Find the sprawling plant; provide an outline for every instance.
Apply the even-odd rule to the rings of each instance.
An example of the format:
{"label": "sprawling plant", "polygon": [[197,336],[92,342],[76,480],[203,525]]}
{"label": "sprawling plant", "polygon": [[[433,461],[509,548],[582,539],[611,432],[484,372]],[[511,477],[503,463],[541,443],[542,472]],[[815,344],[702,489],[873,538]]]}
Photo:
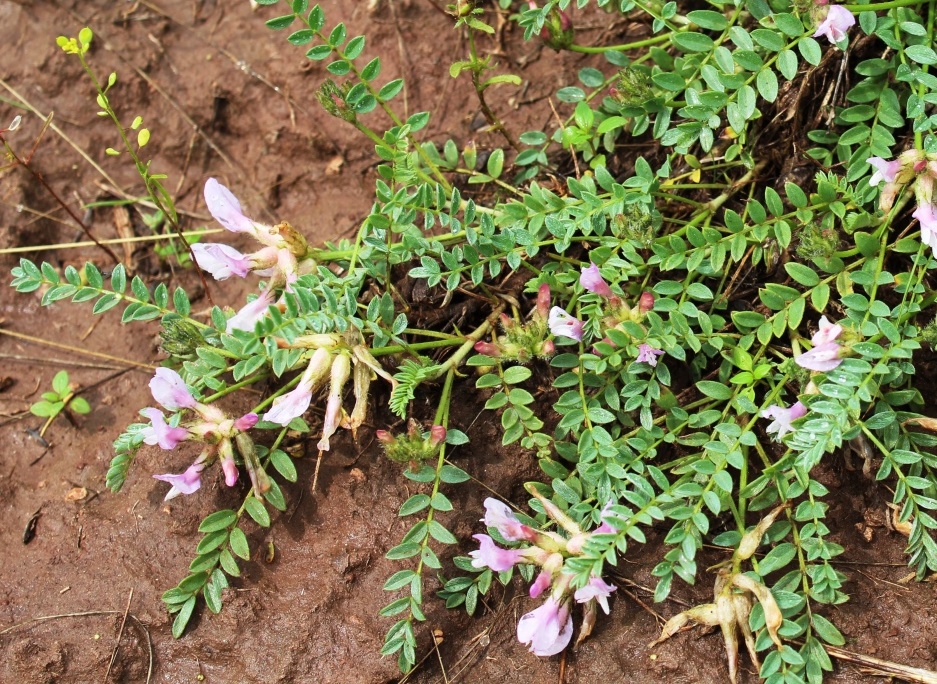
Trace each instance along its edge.
{"label": "sprawling plant", "polygon": [[[286,504],[278,482],[298,477],[285,442],[291,432],[312,432],[302,417],[320,389],[328,388],[317,448],[327,451],[338,428],[361,429],[376,376],[390,384],[389,412],[410,421],[407,433],[376,435],[418,490],[399,510],[415,522],[386,556],[405,565],[384,587],[398,594],[381,613],[396,617],[383,649],[407,671],[414,666],[428,572],[442,575],[445,603],[475,612],[480,596],[519,573],[546,602],[520,619],[517,637],[539,655],[557,654],[572,640],[574,604],[583,603],[585,636],[615,588],[603,578],[653,527],[663,538],[654,599],[665,600],[677,582],[707,581],[697,561],[704,542],[725,548],[725,561],[715,579],[714,601],[678,614],[666,625],[661,641],[690,621],[722,627],[734,681],[739,633],[767,682],[819,682],[832,665],[824,646],[845,643],[825,607],[848,600],[825,518],[832,492],[816,477],[817,466],[857,454],[865,474],[892,490],[897,528],[907,533],[907,560],[919,579],[937,570],[937,438],[916,380],[914,354],[937,341],[931,273],[937,244],[937,126],[933,3],[911,0],[846,5],[758,0],[719,2],[691,10],[684,3],[595,0],[606,13],[646,14],[646,37],[623,46],[578,45],[569,0],[499,4],[525,32],[552,48],[604,55],[555,94],[569,114],[553,131],[514,132],[485,94],[516,82],[484,54],[488,9],[463,0],[449,7],[471,50],[452,75],[471,78],[489,125],[508,143],[481,162],[474,143],[435,145],[419,137],[431,113],[400,117],[393,103],[404,82],[382,79],[380,57],[366,57],[366,40],[328,22],[320,6],[292,0],[285,13],[266,22],[330,72],[317,94],[324,109],[370,138],[380,159],[373,207],[354,240],[315,248],[287,223],[266,226],[250,219],[231,192],[212,179],[205,186],[206,205],[225,229],[253,236],[259,248],[247,256],[224,244],[194,245],[194,260],[216,278],[260,276],[260,293],[235,313],[215,306],[207,321],[193,315],[185,291],[148,286],[117,266],[108,285],[95,265],[63,272],[25,260],[12,273],[19,292],[43,289],[42,302],[94,301],[94,314],[122,305],[124,322],[161,318],[166,363],[151,383],[154,398],[170,415],[151,407],[119,437],[107,482],[119,490],[143,444],[171,449],[184,440],[204,444],[201,454],[181,475],[156,475],[172,484],[168,496],[195,492],[211,463],[219,462],[229,486],[246,470],[252,484],[240,507],[207,516],[189,575],[163,596],[180,634],[201,596],[212,611],[220,611],[222,592],[248,555],[244,514],[265,527]],[[516,443],[539,459],[545,482],[529,484],[531,517],[489,498],[478,549],[445,569],[438,550],[458,541],[440,519],[454,507],[446,493],[469,479],[445,454],[468,437],[448,421],[456,370],[473,368],[487,409],[500,415],[504,445]],[[412,324],[401,281],[419,281],[450,305],[472,301],[456,328]],[[244,415],[232,417],[218,403],[241,388],[261,383],[272,392]],[[417,394],[435,397],[434,416],[412,415]],[[91,33],[59,43],[83,58]],[[535,378],[552,385],[549,403],[534,397]],[[146,187],[160,196],[145,164]]]}

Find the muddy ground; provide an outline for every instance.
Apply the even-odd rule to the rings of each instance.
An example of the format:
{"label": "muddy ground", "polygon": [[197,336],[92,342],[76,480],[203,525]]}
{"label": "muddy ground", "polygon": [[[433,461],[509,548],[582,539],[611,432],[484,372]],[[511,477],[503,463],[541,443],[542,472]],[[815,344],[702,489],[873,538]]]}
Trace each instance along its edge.
{"label": "muddy ground", "polygon": [[[42,310],[36,296],[0,289],[1,330],[81,349],[82,353],[5,334],[0,339],[0,682],[342,682],[368,684],[399,681],[396,662],[378,655],[389,621],[376,615],[389,598],[381,586],[401,565],[383,558],[408,527],[395,513],[415,487],[374,447],[373,428],[385,427],[380,411],[355,444],[344,434],[322,464],[316,491],[310,491],[315,457],[299,460],[299,484],[285,487],[289,508],[267,531],[255,527],[249,538],[256,553],[227,594],[221,615],[201,611],[177,641],[159,595],[183,577],[199,537],[196,525],[212,510],[237,504],[240,496],[210,478],[198,495],[163,503],[165,486],[149,477],[154,472],[179,471],[192,455],[144,448],[121,494],[103,488],[113,440],[150,400],[146,383],[158,358],[155,323],[123,328],[114,314],[92,319],[88,308],[64,303]],[[11,103],[25,103],[52,119],[62,134],[47,129],[29,163],[102,239],[117,236],[118,211],[105,207],[86,214],[80,207],[88,202],[140,195],[140,184],[125,160],[106,157],[103,149],[116,144],[114,130],[96,116],[91,90],[76,63],[55,47],[54,37],[90,24],[98,35],[90,59],[101,75],[115,69],[121,78],[111,100],[127,120],[140,113],[154,133],[148,149],[186,213],[188,229],[207,224],[199,188],[212,175],[231,186],[256,218],[288,220],[317,242],[352,235],[371,205],[375,162],[372,146],[354,130],[324,113],[313,96],[325,70],[262,25],[270,10],[253,11],[246,0],[161,0],[157,3],[49,0],[0,1],[0,124],[23,112],[25,124],[9,138],[18,155],[27,155],[43,124]],[[409,682],[723,682],[727,676],[720,637],[694,630],[648,650],[664,618],[709,597],[709,575],[696,587],[676,586],[668,603],[654,606],[650,594],[659,538],[622,562],[614,610],[577,653],[538,660],[515,641],[516,619],[532,607],[520,585],[492,592],[485,615],[471,619],[431,598],[420,633],[422,663]],[[849,578],[850,603],[828,610],[854,652],[937,670],[937,601],[933,584],[904,583],[903,538],[883,525],[889,491],[834,462],[823,476],[832,490],[834,539],[848,549],[838,565]],[[328,20],[368,36],[368,54],[383,56],[383,75],[407,77],[407,107],[434,111],[432,139],[475,140],[482,150],[502,143],[479,127],[478,105],[465,82],[450,79],[447,67],[467,49],[436,1],[396,0],[374,2],[322,2]],[[472,443],[451,453],[454,461],[480,482],[448,493],[457,508],[444,522],[463,539],[480,530],[481,501],[490,490],[523,505],[522,483],[540,476],[530,453],[501,449],[497,419],[483,411],[469,381],[460,387],[451,424],[467,432]],[[602,63],[579,55],[543,51],[506,27],[501,60],[530,85],[497,91],[491,104],[521,130],[553,126],[545,96],[570,83],[579,67]],[[0,249],[80,241],[85,238],[35,178],[19,167],[0,177]],[[48,449],[27,432],[42,423],[24,412],[62,368],[84,388],[94,411],[74,424],[59,419],[47,433]],[[193,308],[208,308],[208,298],[191,271],[166,268],[148,246],[118,255],[151,282],[181,283],[202,295]],[[609,28],[600,14],[580,18],[580,42],[623,42],[641,30],[623,21]],[[91,259],[106,269],[109,258],[97,249],[38,249],[26,254],[61,267]],[[209,284],[212,302],[239,304],[249,284]],[[841,661],[832,682],[875,682],[881,678]],[[24,528],[38,512],[34,539],[24,545]],[[139,236],[148,233],[138,214],[131,214],[131,225]],[[756,681],[753,668],[743,659],[743,680]],[[434,628],[443,638],[438,650],[431,647]],[[713,549],[701,568],[722,559]],[[7,271],[15,259],[3,254],[0,264]]]}

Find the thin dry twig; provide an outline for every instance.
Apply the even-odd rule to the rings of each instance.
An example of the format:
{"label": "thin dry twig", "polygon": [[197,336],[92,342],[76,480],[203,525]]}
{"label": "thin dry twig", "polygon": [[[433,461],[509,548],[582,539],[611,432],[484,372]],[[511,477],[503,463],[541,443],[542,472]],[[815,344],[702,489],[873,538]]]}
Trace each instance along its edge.
{"label": "thin dry twig", "polygon": [[152,371],[156,371],[156,366],[99,352],[96,352],[52,341],[22,333],[0,329],[0,335],[5,335],[33,343],[40,344],[60,349],[81,355],[104,359],[122,364],[126,366],[131,366]]}
{"label": "thin dry twig", "polygon": [[103,681],[106,684],[110,674],[113,665],[116,660],[119,649],[120,642],[123,634],[132,601],[134,590],[131,589],[121,623],[111,658]]}
{"label": "thin dry twig", "polygon": [[[0,631],[0,637],[16,630],[34,623],[69,618],[89,617],[111,615],[121,615],[123,611],[109,610],[96,610],[83,612],[34,617],[13,625]],[[149,661],[147,675],[145,684],[149,684],[152,680],[154,664],[154,654],[152,640],[150,633],[146,625],[139,618],[129,613],[125,615],[135,622],[146,635]]]}

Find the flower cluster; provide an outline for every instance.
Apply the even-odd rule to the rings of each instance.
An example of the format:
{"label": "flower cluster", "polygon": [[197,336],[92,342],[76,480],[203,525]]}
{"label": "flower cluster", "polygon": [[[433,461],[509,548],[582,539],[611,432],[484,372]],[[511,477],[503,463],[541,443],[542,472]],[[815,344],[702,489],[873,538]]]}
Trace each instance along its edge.
{"label": "flower cluster", "polygon": [[[823,315],[819,322],[818,331],[811,337],[812,349],[794,358],[795,363],[803,368],[816,372],[829,372],[838,367],[842,362],[846,349],[839,341],[845,330],[842,325],[832,323]],[[808,414],[808,407],[798,400],[790,408],[779,404],[770,405],[761,412],[761,417],[772,420],[766,430],[768,434],[773,434],[779,442],[787,433],[794,431],[792,423]]]}
{"label": "flower cluster", "polygon": [[447,429],[441,425],[433,425],[425,436],[419,424],[411,418],[408,423],[408,429],[405,435],[396,436],[385,430],[377,430],[374,435],[382,445],[388,458],[396,462],[411,464],[411,470],[416,470],[421,461],[434,457],[439,453],[439,447],[446,441]]}
{"label": "flower cluster", "polygon": [[227,245],[218,243],[196,243],[191,246],[198,266],[218,280],[224,280],[232,276],[244,278],[251,272],[269,279],[263,292],[228,320],[227,330],[251,330],[275,301],[275,291],[280,288],[289,289],[300,275],[310,272],[314,265],[305,239],[286,222],[271,226],[255,222],[243,214],[239,201],[227,188],[212,177],[205,183],[204,196],[208,210],[223,227],[234,233],[246,233],[263,245],[259,250],[246,255]]}
{"label": "flower cluster", "polygon": [[261,495],[269,489],[269,481],[256,456],[252,440],[245,433],[258,422],[258,415],[252,412],[233,420],[216,406],[199,403],[178,373],[168,368],[159,368],[149,385],[153,398],[167,410],[178,412],[189,410],[199,417],[183,427],[175,416],[168,424],[162,410],[150,407],[142,409],[141,414],[150,419],[150,425],[142,430],[144,444],[159,445],[162,449],[173,450],[181,442],[187,440],[203,442],[206,446],[194,463],[181,474],[160,474],[153,477],[172,485],[165,498],[169,500],[181,494],[192,494],[201,487],[201,472],[215,459],[220,460],[227,486],[234,486],[238,478],[238,469],[235,461],[232,440],[236,443],[256,492]]}
{"label": "flower cluster", "polygon": [[[549,47],[556,51],[566,49],[572,44],[574,37],[574,30],[572,21],[568,14],[555,6],[546,17],[540,33],[541,40]],[[538,9],[536,2],[532,0],[528,0],[528,8],[534,10]]]}
{"label": "flower cluster", "polygon": [[[285,426],[305,413],[311,403],[313,393],[329,379],[329,387],[321,438],[317,446],[321,451],[330,450],[330,439],[339,426],[351,429],[354,435],[365,420],[370,386],[373,371],[395,386],[397,382],[385,371],[363,343],[350,343],[344,336],[337,334],[311,334],[297,337],[290,343],[284,340],[278,340],[278,346],[285,348],[310,349],[312,353],[307,365],[297,384],[291,391],[276,398],[271,407],[263,416],[264,420]],[[343,390],[349,378],[353,378],[355,404],[350,415],[344,411],[342,401]]]}
{"label": "flower cluster", "polygon": [[[597,264],[591,263],[588,267],[583,267],[579,281],[581,286],[588,292],[599,295],[604,301],[607,314],[603,322],[606,329],[615,329],[619,332],[625,332],[620,326],[626,322],[640,323],[644,318],[645,314],[653,309],[655,300],[652,292],[642,292],[635,306],[628,306],[613,290],[601,274]],[[582,341],[585,323],[558,306],[550,308],[548,319],[549,330],[553,335]],[[637,355],[634,361],[652,366],[657,366],[658,358],[666,352],[642,341],[637,347]],[[615,346],[611,339],[607,337],[602,342],[611,346]]]}
{"label": "flower cluster", "polygon": [[890,210],[900,192],[908,185],[912,183],[918,207],[912,215],[919,221],[921,229],[921,240],[937,253],[937,207],[934,203],[934,188],[937,177],[937,155],[925,153],[916,149],[906,151],[893,160],[888,161],[878,157],[872,157],[866,160],[875,170],[868,183],[874,187],[885,181],[880,198],[880,208],[886,212]]}
{"label": "flower cluster", "polygon": [[517,635],[520,642],[529,645],[532,652],[540,656],[552,656],[564,650],[571,640],[573,625],[571,610],[573,601],[585,604],[585,616],[579,642],[590,633],[599,605],[607,615],[610,611],[608,598],[616,588],[598,576],[591,576],[585,586],[573,588],[573,575],[565,570],[565,559],[580,554],[586,542],[592,535],[614,533],[616,529],[606,521],[590,533],[584,533],[578,525],[557,507],[531,487],[529,491],[540,501],[548,515],[564,529],[568,536],[555,532],[537,530],[520,522],[507,505],[489,497],[485,502],[486,513],[483,520],[488,528],[495,528],[502,538],[510,542],[524,542],[524,547],[506,549],[499,547],[488,534],[474,534],[480,548],[470,553],[474,568],[488,568],[496,572],[506,571],[518,564],[533,564],[541,569],[529,590],[531,598],[537,598],[549,590],[548,597],[542,605],[522,616],[517,625]]}
{"label": "flower cluster", "polygon": [[537,303],[527,322],[521,322],[505,314],[500,315],[501,336],[494,336],[494,342],[480,341],[475,344],[474,349],[481,354],[506,360],[514,360],[525,363],[536,357],[546,358],[552,356],[555,350],[553,341],[548,339],[553,316],[550,310],[550,286],[543,283],[538,290]]}

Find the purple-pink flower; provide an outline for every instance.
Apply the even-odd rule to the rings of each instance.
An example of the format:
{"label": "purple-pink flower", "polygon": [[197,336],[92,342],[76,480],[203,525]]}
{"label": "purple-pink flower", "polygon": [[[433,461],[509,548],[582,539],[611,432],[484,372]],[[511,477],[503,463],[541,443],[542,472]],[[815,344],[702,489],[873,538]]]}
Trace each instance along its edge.
{"label": "purple-pink flower", "polygon": [[190,466],[187,470],[180,474],[169,474],[153,475],[154,478],[171,484],[172,486],[164,500],[168,501],[182,494],[186,495],[191,494],[198,490],[201,485],[200,475],[206,465],[202,462],[196,462]]}
{"label": "purple-pink flower", "polygon": [[597,265],[590,262],[590,266],[582,269],[580,279],[580,283],[582,287],[591,292],[606,297],[611,297],[613,293],[609,285],[603,278]]}
{"label": "purple-pink flower", "polygon": [[818,326],[818,331],[812,336],[811,340],[814,345],[819,345],[826,344],[835,340],[843,333],[843,327],[839,324],[834,324],[829,321],[825,315],[821,317]]}
{"label": "purple-pink flower", "polygon": [[242,213],[241,205],[235,196],[223,185],[214,178],[209,178],[206,182],[204,189],[204,196],[208,210],[211,214],[223,227],[232,232],[238,233],[243,232],[255,234],[256,230],[253,222]]}
{"label": "purple-pink flower", "polygon": [[615,586],[605,582],[601,577],[592,576],[586,586],[576,590],[574,596],[577,602],[581,603],[585,603],[590,600],[596,600],[606,615],[610,613],[608,598],[612,592],[616,590]]}
{"label": "purple-pink flower", "polygon": [[613,534],[618,532],[618,528],[615,527],[605,519],[605,515],[614,503],[614,500],[609,500],[603,508],[600,518],[601,524],[592,531],[592,534]]}
{"label": "purple-pink flower", "polygon": [[811,340],[815,346],[809,351],[795,358],[795,362],[803,368],[819,372],[827,372],[834,369],[840,365],[842,361],[840,354],[841,346],[835,341],[843,331],[843,327],[838,324],[832,324],[824,315],[819,322],[819,329],[813,336]]}
{"label": "purple-pink flower", "polygon": [[150,419],[151,425],[145,428],[141,432],[144,436],[144,443],[150,445],[159,445],[162,449],[171,450],[175,448],[179,442],[184,441],[189,436],[189,432],[185,428],[169,426],[166,422],[164,414],[157,408],[144,408],[140,413]]}
{"label": "purple-pink flower", "polygon": [[191,392],[177,372],[169,368],[161,367],[156,370],[155,376],[149,383],[150,390],[155,400],[168,410],[173,411],[185,408],[194,408],[197,402]]}
{"label": "purple-pink flower", "polygon": [[542,570],[529,588],[529,594],[531,598],[537,598],[552,584],[553,574],[550,570]]}
{"label": "purple-pink flower", "polygon": [[878,186],[883,180],[887,183],[894,183],[902,166],[902,162],[900,158],[890,161],[888,161],[880,157],[869,157],[866,161],[876,169],[872,176],[869,179],[869,185],[873,187]]}
{"label": "purple-pink flower", "polygon": [[830,42],[836,44],[846,39],[846,31],[856,23],[855,16],[847,9],[840,5],[829,5],[828,13],[823,21],[819,24],[813,37],[826,36]]}
{"label": "purple-pink flower", "polygon": [[658,363],[657,357],[662,355],[666,352],[655,348],[646,343],[641,343],[638,348],[638,354],[636,358],[636,362],[645,362],[655,368]]}
{"label": "purple-pink flower", "polygon": [[258,414],[252,412],[244,415],[234,421],[234,427],[237,431],[244,432],[254,427],[259,420]]}
{"label": "purple-pink flower", "polygon": [[477,534],[472,537],[478,541],[481,547],[469,554],[473,559],[471,565],[478,569],[489,568],[498,573],[509,569],[522,560],[523,549],[503,549],[497,546],[494,541],[489,535]]}
{"label": "purple-pink flower", "polygon": [[937,254],[937,213],[933,204],[920,204],[912,216],[918,220],[921,228],[921,241],[930,247]]}
{"label": "purple-pink flower", "polygon": [[517,625],[517,633],[518,639],[521,643],[530,645],[530,651],[539,656],[552,656],[562,651],[569,643],[573,630],[573,623],[568,600],[560,604],[551,596],[538,608],[522,616]]}
{"label": "purple-pink flower", "polygon": [[272,291],[268,288],[261,293],[257,298],[243,307],[233,316],[227,322],[226,331],[230,333],[235,330],[253,331],[257,323],[264,318],[270,305],[272,305],[274,300]]}
{"label": "purple-pink flower", "polygon": [[776,404],[768,407],[761,412],[761,417],[771,419],[773,422],[767,427],[766,432],[775,435],[776,439],[780,441],[784,435],[793,430],[791,423],[807,414],[808,408],[798,400],[795,404],[788,408]]}
{"label": "purple-pink flower", "polygon": [[252,264],[251,259],[234,248],[224,244],[216,243],[195,243],[191,247],[199,267],[208,272],[217,280],[225,280],[233,275],[242,278],[247,276],[251,269]]}
{"label": "purple-pink flower", "polygon": [[512,541],[519,541],[523,540],[532,541],[536,540],[536,532],[528,526],[521,523],[507,505],[496,499],[490,497],[485,499],[484,504],[486,511],[485,516],[482,520],[487,527],[495,527],[505,540]]}
{"label": "purple-pink flower", "polygon": [[815,347],[809,351],[795,358],[795,362],[802,367],[812,371],[823,372],[831,371],[840,365],[842,361],[840,357],[841,346],[835,342],[830,342]]}
{"label": "purple-pink flower", "polygon": [[576,318],[560,307],[555,306],[550,309],[548,320],[548,325],[551,333],[556,336],[560,336],[570,338],[578,341],[582,340],[583,334],[584,322]]}

